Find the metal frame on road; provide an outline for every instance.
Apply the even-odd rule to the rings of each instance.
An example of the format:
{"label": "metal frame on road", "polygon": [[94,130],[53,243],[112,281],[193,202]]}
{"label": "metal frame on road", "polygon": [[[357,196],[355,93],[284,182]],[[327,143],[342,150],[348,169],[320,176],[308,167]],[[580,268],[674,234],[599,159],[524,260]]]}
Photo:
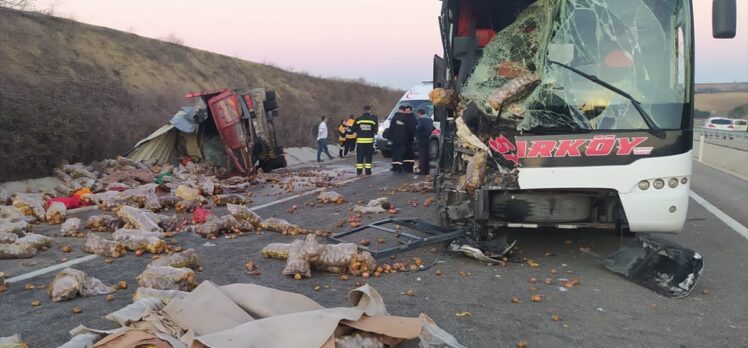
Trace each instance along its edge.
{"label": "metal frame on road", "polygon": [[[355,228],[351,230],[333,235],[327,239],[335,244],[346,243],[342,238],[348,236],[368,230],[375,230],[393,235],[397,237],[401,236],[407,238],[400,246],[379,250],[374,250],[364,246],[358,246],[358,250],[370,252],[375,259],[378,259],[392,255],[405,252],[422,246],[455,239],[466,235],[466,229],[449,230],[433,224],[431,224],[419,219],[399,219],[391,218]],[[399,231],[389,228],[383,226],[388,224],[392,224],[400,226],[429,235],[425,237],[421,237],[405,231]]]}

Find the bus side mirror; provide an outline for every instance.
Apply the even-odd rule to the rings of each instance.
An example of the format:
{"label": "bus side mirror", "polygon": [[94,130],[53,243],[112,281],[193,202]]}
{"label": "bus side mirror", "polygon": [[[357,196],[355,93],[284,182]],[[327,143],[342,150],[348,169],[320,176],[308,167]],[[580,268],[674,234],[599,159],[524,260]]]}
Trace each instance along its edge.
{"label": "bus side mirror", "polygon": [[736,5],[736,0],[713,0],[712,9],[712,15],[713,37],[717,39],[733,39],[736,35],[736,16],[737,12]]}

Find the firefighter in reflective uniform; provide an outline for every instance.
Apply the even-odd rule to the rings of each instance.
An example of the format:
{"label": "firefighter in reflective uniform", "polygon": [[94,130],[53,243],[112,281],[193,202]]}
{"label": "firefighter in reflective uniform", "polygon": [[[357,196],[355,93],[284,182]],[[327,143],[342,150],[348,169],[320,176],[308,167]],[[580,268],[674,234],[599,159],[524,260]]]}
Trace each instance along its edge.
{"label": "firefighter in reflective uniform", "polygon": [[346,120],[344,119],[343,121],[342,119],[338,128],[339,144],[339,156],[340,158],[344,157],[344,150],[346,147]]}
{"label": "firefighter in reflective uniform", "polygon": [[392,142],[392,166],[391,171],[398,173],[407,172],[408,166],[412,172],[414,161],[408,155],[409,153],[412,157],[412,149],[413,137],[415,133],[416,121],[412,116],[407,113],[408,106],[403,105],[390,121],[389,132],[389,138]]}
{"label": "firefighter in reflective uniform", "polygon": [[370,106],[365,106],[363,114],[354,120],[353,131],[357,134],[356,143],[356,148],[357,158],[356,169],[357,175],[361,175],[363,171],[368,175],[372,175],[372,159],[374,151],[374,137],[378,131],[378,117],[372,114]]}
{"label": "firefighter in reflective uniform", "polygon": [[353,153],[356,147],[357,140],[357,135],[355,131],[354,132],[355,117],[352,113],[346,121],[346,146],[344,154],[346,157],[348,153]]}

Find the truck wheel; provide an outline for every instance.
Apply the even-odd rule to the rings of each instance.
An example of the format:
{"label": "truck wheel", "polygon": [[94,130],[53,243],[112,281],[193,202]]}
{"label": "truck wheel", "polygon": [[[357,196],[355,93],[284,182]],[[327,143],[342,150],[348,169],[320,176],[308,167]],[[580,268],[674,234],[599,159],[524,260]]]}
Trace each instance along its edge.
{"label": "truck wheel", "polygon": [[265,96],[265,100],[268,101],[276,100],[277,98],[276,92],[272,90],[267,90]]}
{"label": "truck wheel", "polygon": [[270,160],[265,160],[261,161],[260,166],[263,171],[263,172],[268,173],[276,169],[283,168],[287,166],[287,161],[286,163],[285,157],[277,157],[277,158]]}
{"label": "truck wheel", "polygon": [[267,100],[263,102],[264,109],[267,111],[270,111],[278,109],[278,105],[277,100]]}
{"label": "truck wheel", "polygon": [[439,151],[439,144],[438,139],[432,139],[429,144],[429,160],[431,161],[435,161],[438,159]]}

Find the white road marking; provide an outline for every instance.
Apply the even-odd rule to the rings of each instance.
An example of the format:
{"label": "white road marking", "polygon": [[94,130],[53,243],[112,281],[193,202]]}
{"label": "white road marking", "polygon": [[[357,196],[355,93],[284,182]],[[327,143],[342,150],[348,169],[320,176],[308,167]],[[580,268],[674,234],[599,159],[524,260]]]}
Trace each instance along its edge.
{"label": "white road marking", "polygon": [[78,264],[92,260],[98,257],[98,255],[90,255],[75,259],[62,263],[50,266],[31,272],[7,279],[6,280],[7,283],[13,283],[25,280],[62,269]]}
{"label": "white road marking", "polygon": [[689,194],[691,198],[702,206],[720,220],[728,226],[747,239],[748,239],[748,228],[747,228],[739,222],[734,219],[700,196],[693,191],[690,191]]}
{"label": "white road marking", "polygon": [[[8,283],[13,283],[29,279],[78,264],[92,260],[98,257],[98,255],[90,255],[75,259],[59,264],[47,267],[34,271],[11,278],[5,280]],[[327,188],[320,188],[291,196],[255,207],[251,208],[252,211],[258,210],[289,201],[297,198],[314,194],[321,192]],[[352,178],[336,184],[338,185],[345,185],[365,178],[365,176],[359,176],[354,178]],[[377,174],[388,171],[385,169],[380,170],[373,170],[373,174]]]}
{"label": "white road marking", "polygon": [[[313,190],[291,196],[275,201],[271,202],[251,208],[250,210],[254,211],[262,209],[279,204],[302,197],[319,193],[327,189],[325,188],[319,188]],[[362,179],[367,176],[357,176],[357,177],[337,183],[337,185],[345,185]],[[377,174],[388,171],[388,170],[383,169],[378,171],[373,169],[373,174]]]}

